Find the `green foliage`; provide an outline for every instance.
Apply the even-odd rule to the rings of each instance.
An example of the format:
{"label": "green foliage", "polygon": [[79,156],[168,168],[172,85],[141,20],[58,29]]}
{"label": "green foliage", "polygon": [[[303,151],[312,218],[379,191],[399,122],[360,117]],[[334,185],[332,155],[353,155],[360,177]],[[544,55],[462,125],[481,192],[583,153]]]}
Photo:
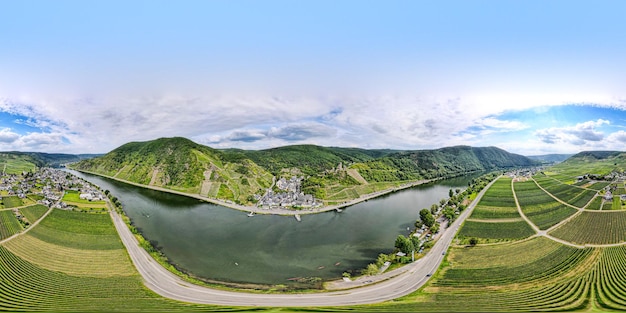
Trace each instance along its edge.
{"label": "green foliage", "polygon": [[361,271],[361,274],[364,275],[372,276],[378,274],[379,270],[379,268],[374,263],[370,263],[365,269]]}
{"label": "green foliage", "polygon": [[411,253],[411,251],[415,250],[415,248],[412,241],[408,238],[402,235],[398,235],[395,242],[395,248],[404,253],[407,254]]}
{"label": "green foliage", "polygon": [[433,226],[435,222],[435,218],[430,211],[431,210],[426,209],[422,209],[419,213],[421,222],[428,227],[432,227]]}

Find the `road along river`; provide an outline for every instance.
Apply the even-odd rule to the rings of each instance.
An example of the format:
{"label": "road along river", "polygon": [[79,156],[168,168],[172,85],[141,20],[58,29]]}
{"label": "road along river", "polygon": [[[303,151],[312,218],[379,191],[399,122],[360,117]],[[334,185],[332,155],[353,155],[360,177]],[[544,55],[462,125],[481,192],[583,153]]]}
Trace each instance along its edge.
{"label": "road along river", "polygon": [[306,288],[320,288],[321,281],[341,278],[343,272],[349,271],[356,272],[375,260],[379,253],[391,253],[397,234],[408,234],[407,227],[414,228],[413,223],[418,217],[418,211],[448,196],[449,189],[465,188],[468,181],[478,175],[440,181],[396,192],[346,208],[340,213],[334,211],[311,215],[303,215],[300,223],[293,216],[257,215],[250,217],[245,213],[181,196],[142,188],[91,175],[71,172],[111,191],[122,202],[125,212],[146,238],[151,241],[180,269],[206,280],[241,284],[282,285],[289,289]]}
{"label": "road along river", "polygon": [[149,254],[139,246],[135,238],[116,212],[110,212],[123,243],[126,247],[133,262],[144,279],[146,286],[162,296],[186,302],[238,306],[278,306],[282,307],[305,306],[335,306],[376,303],[397,298],[408,294],[416,290],[426,283],[432,273],[436,271],[444,257],[444,253],[447,249],[461,223],[470,215],[476,204],[488,188],[485,188],[476,199],[442,235],[427,255],[416,262],[406,266],[406,272],[388,280],[375,284],[343,291],[320,293],[292,294],[257,294],[220,290],[194,285],[186,282],[168,271],[151,258]]}

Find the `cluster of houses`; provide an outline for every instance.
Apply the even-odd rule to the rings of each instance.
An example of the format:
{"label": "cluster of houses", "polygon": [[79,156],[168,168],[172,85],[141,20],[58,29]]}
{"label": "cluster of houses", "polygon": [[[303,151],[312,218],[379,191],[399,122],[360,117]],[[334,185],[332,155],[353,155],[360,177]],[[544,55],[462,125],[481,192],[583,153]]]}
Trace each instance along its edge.
{"label": "cluster of houses", "polygon": [[319,206],[322,204],[317,202],[313,195],[305,194],[301,191],[301,184],[303,177],[292,176],[291,179],[281,178],[274,184],[278,190],[276,193],[271,187],[267,191],[263,196],[258,197],[257,206],[268,209],[274,207],[296,207],[309,208]]}
{"label": "cluster of houses", "polygon": [[0,178],[0,190],[6,190],[9,195],[16,195],[21,198],[25,198],[27,194],[36,194],[43,197],[38,202],[49,207],[64,208],[68,208],[67,204],[61,201],[66,190],[72,190],[80,192],[80,198],[92,201],[102,200],[106,198],[99,189],[79,178],[64,171],[50,168],[42,168],[33,173],[26,172],[21,175],[17,175],[13,174],[5,175]]}

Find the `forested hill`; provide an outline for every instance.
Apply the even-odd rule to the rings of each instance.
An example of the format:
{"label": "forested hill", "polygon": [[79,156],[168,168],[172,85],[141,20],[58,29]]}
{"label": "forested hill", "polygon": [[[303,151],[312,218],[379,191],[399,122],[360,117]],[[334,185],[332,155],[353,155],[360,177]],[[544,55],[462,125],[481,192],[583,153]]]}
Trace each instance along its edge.
{"label": "forested hill", "polygon": [[309,175],[316,175],[324,171],[336,169],[341,162],[342,167],[353,163],[371,160],[390,154],[394,150],[370,150],[354,148],[324,147],[313,145],[294,145],[262,150],[225,150],[226,155],[233,160],[237,158],[248,158],[269,171],[275,174],[279,174],[282,169],[297,168],[303,173]]}
{"label": "forested hill", "polygon": [[523,156],[509,153],[501,149],[493,147],[477,148],[466,146],[451,147],[433,150],[406,151],[388,150],[372,150],[353,148],[323,147],[312,145],[296,145],[256,151],[235,149],[217,150],[180,137],[141,142],[132,142],[121,146],[101,157],[81,161],[73,166],[77,169],[97,173],[146,185],[158,186],[248,204],[255,201],[254,195],[262,195],[265,189],[272,185],[272,177],[297,175],[303,177],[302,190],[322,199],[331,198],[337,201],[348,200],[361,195],[415,180],[453,176],[468,172],[501,169],[534,165],[535,162]]}
{"label": "forested hill", "polygon": [[353,165],[366,180],[372,181],[410,180],[451,176],[467,172],[503,169],[536,165],[537,162],[521,155],[511,153],[495,147],[481,147],[456,146],[438,149],[396,152],[380,158]]}

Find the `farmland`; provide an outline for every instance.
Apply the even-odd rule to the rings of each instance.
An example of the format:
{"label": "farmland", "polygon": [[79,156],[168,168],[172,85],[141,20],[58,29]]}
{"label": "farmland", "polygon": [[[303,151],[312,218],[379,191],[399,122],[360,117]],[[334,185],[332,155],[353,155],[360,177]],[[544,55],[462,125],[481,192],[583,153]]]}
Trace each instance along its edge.
{"label": "farmland", "polygon": [[19,232],[22,228],[15,215],[12,210],[0,210],[0,240],[7,238]]}
{"label": "farmland", "polygon": [[521,208],[524,214],[540,229],[544,230],[549,228],[575,213],[577,210],[561,203],[553,198],[541,189],[531,180],[524,182],[516,182],[514,185],[515,192]]}
{"label": "farmland", "polygon": [[[144,288],[141,278],[134,268],[125,249],[116,233],[108,214],[95,214],[55,210],[27,233],[16,237],[0,246],[0,272],[3,276],[0,280],[0,310],[41,311],[145,311],[210,310],[211,306],[201,306],[189,305],[165,299]],[[224,306],[221,311],[229,311]]]}
{"label": "farmland", "polygon": [[626,241],[626,211],[585,211],[578,216],[551,232],[550,234],[556,237],[578,244],[614,244]]}
{"label": "farmland", "polygon": [[[494,244],[488,240],[479,241],[477,246],[467,245],[466,235],[488,237],[499,223],[503,229],[511,229],[511,234],[516,232],[518,228],[507,228],[512,225],[511,220],[488,220],[468,219],[458,234],[457,245],[451,247],[443,264],[430,283],[420,291],[390,303],[361,308],[365,310],[418,311],[582,311],[593,310],[597,311],[626,310],[626,287],[624,283],[626,268],[626,211],[616,199],[605,201],[595,193],[611,182],[586,182],[573,186],[576,177],[586,172],[608,175],[615,166],[625,168],[626,160],[588,161],[575,160],[569,164],[565,162],[531,178],[512,182],[515,194],[524,215],[541,230],[548,230],[548,234],[566,242],[561,243],[539,233],[524,239],[503,241]],[[498,193],[488,192],[476,208],[495,201],[506,203],[498,197],[491,198]],[[501,188],[499,193],[504,194],[505,190]]]}

